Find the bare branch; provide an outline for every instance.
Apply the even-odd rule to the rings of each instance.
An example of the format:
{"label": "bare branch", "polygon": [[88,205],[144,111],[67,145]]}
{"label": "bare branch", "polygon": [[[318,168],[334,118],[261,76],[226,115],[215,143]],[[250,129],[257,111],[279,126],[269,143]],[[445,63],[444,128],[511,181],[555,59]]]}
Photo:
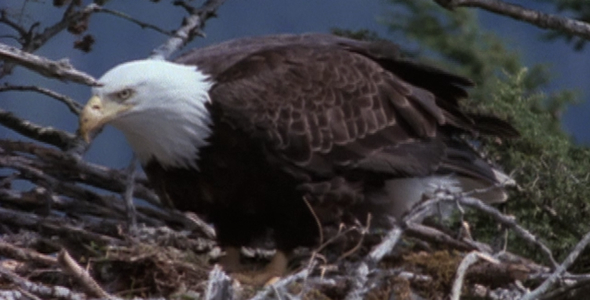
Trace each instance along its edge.
{"label": "bare branch", "polygon": [[[75,6],[76,1],[72,1],[64,13],[62,19],[55,24],[46,28],[39,34],[34,33],[35,28],[40,24],[36,23],[24,34],[20,33],[22,41],[20,41],[23,46],[22,50],[13,49],[23,53],[31,53],[37,50],[53,37],[67,28],[71,24],[82,21],[87,18],[100,7],[95,3],[91,3],[83,9],[76,11]],[[31,61],[24,63],[21,62],[22,58],[19,59],[11,58],[12,54],[5,58],[2,48],[7,46],[0,44],[0,59],[11,62],[2,66],[2,70],[0,77],[10,73],[15,63],[31,69]],[[50,72],[45,68],[41,68],[36,71],[47,77],[57,77],[55,76],[47,76],[56,72]],[[95,85],[95,80],[91,76],[87,75],[83,83],[90,85]],[[73,69],[68,63],[60,69]],[[77,77],[81,77],[84,73],[77,71]],[[56,78],[67,79],[74,81],[79,82],[70,78],[60,78],[59,76]],[[103,0],[103,4],[110,0]],[[70,73],[77,70],[69,70]],[[54,68],[59,65],[54,64]]]}
{"label": "bare branch", "polygon": [[0,240],[0,254],[5,257],[9,257],[25,261],[33,262],[44,265],[56,265],[57,263],[56,258],[28,249],[24,248],[20,248],[13,245],[2,240]]}
{"label": "bare branch", "polygon": [[560,279],[562,275],[577,258],[581,252],[585,249],[590,242],[590,232],[588,232],[578,244],[574,248],[572,251],[563,262],[563,263],[556,268],[551,276],[544,281],[541,285],[531,292],[525,295],[521,300],[530,300],[537,299],[549,289],[553,284]]}
{"label": "bare branch", "polygon": [[451,300],[458,300],[460,299],[462,287],[464,282],[464,278],[467,272],[468,268],[480,259],[484,259],[488,261],[492,261],[494,263],[499,263],[498,261],[484,254],[474,251],[466,255],[461,262],[457,270],[454,283],[453,284],[451,295]]}
{"label": "bare branch", "polygon": [[[98,218],[104,217],[105,218],[122,219],[124,215],[124,207],[113,196],[107,195],[101,195],[88,190],[78,185],[49,179],[58,183],[53,187],[52,194],[48,195],[50,192],[42,188],[36,188],[30,191],[22,191],[4,188],[0,188],[0,203],[16,206],[22,205],[26,203],[27,207],[39,208],[43,208],[49,205],[54,210],[67,211],[70,216],[77,217],[81,219],[88,219],[88,215],[92,215],[93,221],[88,220],[87,223],[91,223]],[[168,215],[164,211],[142,206],[139,210],[138,219],[141,222],[149,226],[163,226],[166,219],[173,219],[173,217]],[[39,181],[44,179],[31,178],[33,170],[22,171],[23,165],[21,169],[17,169],[18,179],[27,179],[36,184],[43,185]],[[10,168],[15,166],[4,164],[1,158],[0,166]],[[0,246],[0,254],[3,251]],[[82,199],[82,201],[72,199]]]}
{"label": "bare branch", "polygon": [[69,254],[66,250],[63,250],[58,254],[57,259],[60,265],[77,280],[88,290],[95,296],[106,299],[113,300],[118,299],[111,295],[101,288],[99,284],[91,277],[85,269],[78,265],[78,264]]}
{"label": "bare branch", "polygon": [[412,222],[407,224],[403,234],[405,234],[412,237],[416,237],[422,240],[438,244],[443,244],[454,249],[461,251],[470,251],[477,250],[488,253],[490,249],[480,249],[484,246],[479,245],[472,241],[460,240],[455,239],[448,235],[443,232],[431,227],[426,226],[421,224]]}
{"label": "bare branch", "polygon": [[[69,149],[72,145],[76,144],[76,136],[70,133],[49,127],[44,127],[23,119],[18,118],[11,113],[0,108],[0,124],[17,132],[25,136],[36,140],[42,142],[53,145],[63,150]],[[79,142],[83,142],[81,138]]]}
{"label": "bare branch", "polygon": [[512,229],[526,241],[538,247],[549,261],[554,269],[559,266],[555,260],[549,248],[541,242],[538,238],[523,227],[519,225],[513,217],[510,217],[503,214],[495,208],[482,202],[481,200],[469,197],[460,197],[458,199],[459,203],[477,209],[486,213],[502,224]]}
{"label": "bare branch", "polygon": [[[577,274],[563,273],[560,279],[563,280],[569,280],[579,282],[586,282],[586,281],[590,282],[590,274]],[[536,273],[538,274],[533,274],[527,279],[532,280],[547,279],[553,275],[553,273]]]}
{"label": "bare branch", "polygon": [[296,273],[281,279],[274,283],[269,286],[267,286],[261,291],[256,294],[257,295],[249,300],[260,300],[269,299],[272,292],[274,292],[280,300],[281,295],[285,294],[285,288],[290,284],[298,280],[306,278],[309,274],[310,268],[305,268],[300,271]]}
{"label": "bare branch", "polygon": [[19,226],[21,228],[33,228],[37,229],[41,228],[58,235],[77,236],[81,240],[92,241],[96,243],[101,243],[111,245],[121,244],[122,241],[112,237],[103,234],[92,232],[71,224],[65,224],[68,222],[62,217],[42,217],[33,213],[29,213],[0,207],[0,221],[6,225],[10,224]]}
{"label": "bare branch", "polygon": [[0,88],[0,92],[13,91],[31,91],[39,93],[53,98],[63,103],[68,107],[70,111],[76,115],[80,115],[79,114],[83,106],[71,98],[53,91],[52,90],[37,86],[24,86],[6,85],[1,87]]}
{"label": "bare branch", "polygon": [[491,189],[498,187],[494,185],[486,189],[474,190],[463,193],[455,194],[449,192],[445,194],[444,191],[436,195],[436,197],[422,202],[415,206],[405,218],[404,216],[404,223],[407,224],[421,219],[430,214],[431,208],[441,202],[452,202],[471,207],[483,212],[489,215],[502,224],[512,229],[521,237],[528,242],[538,247],[551,264],[553,269],[557,268],[558,264],[555,260],[549,248],[541,242],[538,238],[523,227],[518,224],[514,218],[503,214],[495,208],[489,205],[484,203],[480,199],[469,197],[472,195],[485,192]]}
{"label": "bare branch", "polygon": [[[22,40],[22,38],[27,36],[28,35],[28,31],[24,27],[19,25],[18,23],[11,20],[7,15],[6,9],[2,9],[1,11],[0,9],[0,23],[5,24],[13,29],[18,32],[18,33],[21,37]],[[18,40],[22,42],[19,38]]]}
{"label": "bare branch", "polygon": [[215,15],[215,12],[226,0],[208,0],[199,9],[191,9],[191,7],[183,1],[176,1],[174,4],[184,6],[192,14],[184,19],[182,27],[180,27],[168,41],[152,51],[150,58],[155,59],[167,59],[175,52],[187,44],[197,35],[202,35],[201,31],[204,26],[206,20]]}
{"label": "bare branch", "polygon": [[[100,188],[118,193],[123,193],[125,189],[124,178],[126,178],[124,172],[84,161],[64,152],[35,144],[18,141],[9,141],[0,139],[0,151],[6,152],[11,151],[22,152],[34,155],[39,159],[32,162],[32,166],[36,166],[40,169],[45,169],[44,175],[58,174],[61,177],[67,177],[69,181],[77,181]],[[145,200],[155,205],[160,205],[160,201],[153,191],[147,187],[147,180],[144,178],[136,178],[136,182],[134,190],[134,196]]]}
{"label": "bare branch", "polygon": [[148,28],[165,35],[170,36],[174,35],[174,33],[170,31],[166,30],[163,29],[152,24],[137,20],[131,16],[128,15],[118,11],[102,7],[99,7],[95,10],[98,12],[109,14],[126,20],[138,25],[139,26],[143,29]]}
{"label": "bare branch", "polygon": [[[16,285],[21,289],[32,294],[37,295],[46,299],[53,298],[70,300],[79,299],[88,299],[84,294],[74,292],[66,287],[60,286],[51,286],[51,287],[40,284],[35,283],[21,277],[15,273],[1,266],[0,267],[0,277],[5,279],[10,282]],[[27,299],[29,297],[22,297]]]}
{"label": "bare branch", "polygon": [[90,75],[76,69],[66,61],[55,61],[23,51],[13,47],[0,43],[0,60],[12,62],[22,66],[47,77],[67,81],[71,81],[87,85],[94,86],[98,85],[97,80]]}
{"label": "bare branch", "polygon": [[129,233],[134,236],[136,235],[138,229],[137,224],[137,212],[135,206],[133,202],[133,194],[135,187],[136,166],[137,162],[137,158],[134,156],[125,171],[126,175],[125,186],[126,184],[125,190],[123,194],[123,199],[125,203]]}
{"label": "bare branch", "polygon": [[198,228],[207,238],[214,239],[216,238],[216,233],[214,228],[210,225],[204,221],[197,215],[191,212],[184,212],[179,218],[187,221],[185,225],[193,230]]}
{"label": "bare branch", "polygon": [[370,252],[369,256],[368,256],[372,263],[376,263],[380,262],[382,258],[386,255],[390,253],[399,240],[403,231],[401,228],[396,226],[389,232],[381,243]]}
{"label": "bare branch", "polygon": [[33,52],[38,49],[57,34],[68,28],[70,24],[77,22],[89,17],[92,13],[97,11],[100,7],[95,3],[91,3],[83,9],[76,11],[75,9],[76,5],[76,1],[72,1],[64,13],[61,20],[51,26],[47,27],[39,34],[34,35],[31,41],[28,42],[23,49],[24,51],[29,52]]}
{"label": "bare branch", "polygon": [[210,271],[207,286],[205,297],[204,299],[209,300],[223,300],[227,299],[229,300],[234,299],[233,290],[231,284],[231,279],[225,273],[219,265],[215,265],[213,269]]}
{"label": "bare branch", "polygon": [[461,262],[458,268],[456,273],[454,282],[452,287],[450,299],[453,300],[459,300],[461,295],[461,291],[463,284],[464,279],[467,269],[478,260],[477,252],[473,251],[466,255]]}
{"label": "bare branch", "polygon": [[527,22],[542,28],[552,29],[561,31],[578,36],[590,41],[590,24],[581,21],[545,13],[525,8],[521,6],[512,4],[497,0],[433,0],[445,8],[452,9],[458,7],[477,7],[499,14],[508,16],[518,20]]}
{"label": "bare branch", "polygon": [[394,226],[383,239],[380,244],[373,248],[373,250],[366,256],[364,260],[360,262],[351,275],[351,283],[352,287],[346,298],[347,300],[360,299],[364,299],[366,294],[372,287],[372,285],[368,283],[368,276],[382,259],[385,255],[389,254],[401,238],[403,231],[400,227]]}
{"label": "bare branch", "polygon": [[586,278],[585,280],[578,278],[574,279],[573,284],[571,281],[571,276],[568,276],[564,273],[560,281],[565,283],[553,290],[545,293],[538,299],[543,300],[565,300],[584,299],[588,298],[588,294],[590,293],[590,281]]}
{"label": "bare branch", "polygon": [[351,291],[347,295],[345,299],[347,300],[351,300],[364,299],[366,294],[370,289],[367,285],[368,277],[370,270],[368,264],[363,261],[355,270],[351,277],[352,285]]}

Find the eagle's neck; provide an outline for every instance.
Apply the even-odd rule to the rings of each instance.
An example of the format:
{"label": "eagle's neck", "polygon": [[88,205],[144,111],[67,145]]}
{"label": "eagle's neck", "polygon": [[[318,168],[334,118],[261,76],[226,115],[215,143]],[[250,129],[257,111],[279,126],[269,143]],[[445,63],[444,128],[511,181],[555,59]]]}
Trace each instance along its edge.
{"label": "eagle's neck", "polygon": [[151,104],[145,106],[140,113],[131,113],[112,124],[122,131],[142,164],[146,165],[150,160],[154,159],[165,168],[191,168],[198,169],[199,150],[208,144],[207,140],[211,133],[211,116],[207,104],[210,100],[208,93],[213,83],[208,77],[193,67],[185,67],[164,75],[158,86],[144,95]]}

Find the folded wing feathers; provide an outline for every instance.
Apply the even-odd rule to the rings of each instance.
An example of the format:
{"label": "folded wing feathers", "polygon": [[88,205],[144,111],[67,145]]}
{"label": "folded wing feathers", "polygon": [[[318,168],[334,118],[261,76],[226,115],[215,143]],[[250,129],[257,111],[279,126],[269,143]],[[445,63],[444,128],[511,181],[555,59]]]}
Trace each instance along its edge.
{"label": "folded wing feathers", "polygon": [[[444,145],[432,146],[427,140],[451,133],[478,133],[505,136],[516,136],[516,132],[509,124],[492,117],[463,113],[459,106],[459,100],[468,96],[463,87],[473,85],[468,79],[398,57],[397,49],[387,43],[373,44],[328,36],[308,35],[304,36],[279,36],[266,40],[258,39],[257,43],[247,42],[250,55],[231,53],[232,44],[216,47],[235,62],[221,64],[226,67],[217,78],[221,82],[211,91],[219,103],[234,110],[227,110],[228,118],[238,122],[235,126],[250,130],[262,130],[270,145],[286,158],[300,166],[314,169],[313,164],[318,161],[327,162],[340,166],[344,165],[385,171],[418,175],[428,173],[430,169],[448,164],[449,168],[464,169],[462,165],[441,161],[446,149]],[[180,59],[185,62],[191,59],[206,64],[206,59],[215,59],[217,52],[209,49],[202,58],[194,53]],[[248,89],[249,95],[230,93],[236,88]],[[422,165],[404,162],[403,157],[423,161]],[[419,151],[413,143],[418,141],[426,144]],[[430,155],[424,151],[429,147],[435,150]],[[206,65],[203,70],[215,70]]]}

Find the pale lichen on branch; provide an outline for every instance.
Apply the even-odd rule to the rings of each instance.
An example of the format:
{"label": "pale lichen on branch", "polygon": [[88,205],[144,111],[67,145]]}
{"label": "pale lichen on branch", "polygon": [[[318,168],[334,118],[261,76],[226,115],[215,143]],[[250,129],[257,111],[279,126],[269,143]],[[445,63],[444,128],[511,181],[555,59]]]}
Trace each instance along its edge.
{"label": "pale lichen on branch", "polygon": [[23,51],[11,46],[0,43],[0,60],[2,60],[17,64],[49,78],[54,78],[66,81],[71,81],[88,85],[93,86],[98,84],[95,78],[88,74],[74,68],[67,60],[55,61]]}
{"label": "pale lichen on branch", "polygon": [[206,20],[215,15],[216,10],[226,1],[224,0],[208,0],[199,8],[193,8],[183,1],[175,1],[174,4],[183,7],[191,14],[183,20],[183,25],[174,32],[174,36],[169,39],[163,44],[153,50],[150,58],[155,59],[167,59],[174,53],[191,41],[196,36],[203,35],[202,30],[205,25]]}
{"label": "pale lichen on branch", "polygon": [[11,112],[0,109],[0,125],[13,130],[26,137],[58,147],[64,150],[68,149],[76,142],[76,136],[73,134],[47,126],[47,127],[36,124],[16,116]]}

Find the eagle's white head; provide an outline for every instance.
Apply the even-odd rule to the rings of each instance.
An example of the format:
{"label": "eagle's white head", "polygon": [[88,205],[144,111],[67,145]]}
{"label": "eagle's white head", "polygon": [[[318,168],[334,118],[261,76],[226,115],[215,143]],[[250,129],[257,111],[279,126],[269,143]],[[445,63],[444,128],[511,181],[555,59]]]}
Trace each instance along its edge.
{"label": "eagle's white head", "polygon": [[210,125],[211,119],[209,112],[205,105],[209,100],[209,91],[213,83],[209,78],[194,66],[186,66],[160,60],[139,60],[125,63],[117,66],[105,73],[99,80],[100,86],[92,88],[92,97],[84,108],[80,116],[80,134],[88,141],[92,133],[105,125],[110,124],[122,131],[143,165],[153,158],[160,162],[165,167],[197,167],[195,162],[198,158],[200,148],[208,144],[206,139],[211,135]]}

